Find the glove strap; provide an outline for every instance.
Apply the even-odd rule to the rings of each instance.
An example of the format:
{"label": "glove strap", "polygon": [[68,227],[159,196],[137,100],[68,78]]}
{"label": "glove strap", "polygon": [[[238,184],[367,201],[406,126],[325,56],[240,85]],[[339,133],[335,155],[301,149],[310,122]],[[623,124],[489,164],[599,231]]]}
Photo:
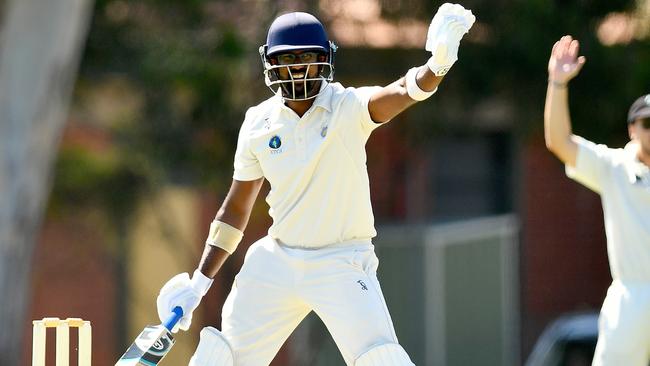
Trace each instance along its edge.
{"label": "glove strap", "polygon": [[419,68],[415,67],[410,69],[407,73],[405,77],[405,83],[408,94],[411,99],[418,101],[422,101],[428,98],[436,92],[437,88],[432,91],[428,92],[423,90],[418,86],[416,78]]}
{"label": "glove strap", "polygon": [[442,65],[438,64],[433,56],[427,61],[427,65],[432,72],[437,76],[443,76],[447,74],[450,69],[453,65],[453,63],[448,65]]}
{"label": "glove strap", "polygon": [[213,279],[211,279],[203,274],[200,270],[196,269],[193,274],[191,281],[191,287],[201,294],[201,297],[205,295],[213,283]]}

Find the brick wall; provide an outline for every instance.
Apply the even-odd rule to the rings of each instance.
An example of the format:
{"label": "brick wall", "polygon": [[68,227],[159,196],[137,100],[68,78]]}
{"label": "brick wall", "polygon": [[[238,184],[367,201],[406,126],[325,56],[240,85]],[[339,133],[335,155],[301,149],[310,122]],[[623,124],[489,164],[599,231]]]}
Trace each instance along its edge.
{"label": "brick wall", "polygon": [[535,340],[549,322],[562,313],[586,310],[599,310],[611,279],[607,262],[606,243],[600,200],[598,195],[565,176],[563,164],[546,149],[542,137],[538,137],[524,147],[521,156],[522,187],[521,198],[522,241],[521,263],[522,356],[527,357]]}

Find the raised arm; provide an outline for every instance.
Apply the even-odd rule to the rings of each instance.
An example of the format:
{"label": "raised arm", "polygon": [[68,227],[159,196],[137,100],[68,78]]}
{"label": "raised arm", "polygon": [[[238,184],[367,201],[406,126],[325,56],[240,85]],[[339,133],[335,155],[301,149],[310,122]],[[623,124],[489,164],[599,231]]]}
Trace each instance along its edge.
{"label": "raised arm", "polygon": [[470,10],[464,9],[461,5],[445,3],[439,8],[430,25],[425,48],[433,54],[425,65],[413,68],[403,77],[383,88],[371,97],[368,106],[371,118],[378,123],[386,122],[393,118],[410,106],[431,96],[437,89],[444,76],[456,61],[459,45],[462,38],[469,30],[475,21],[475,17]]}
{"label": "raised arm", "polygon": [[545,141],[547,148],[557,156],[561,161],[570,166],[575,166],[577,153],[577,145],[573,138],[568,101],[568,84],[580,71],[586,60],[582,55],[578,57],[579,45],[578,41],[567,35],[554,44],[549,61],[548,67],[549,77],[544,114]]}
{"label": "raised arm", "polygon": [[[406,83],[406,77],[402,77],[396,81],[383,88],[371,97],[368,106],[371,118],[374,122],[381,123],[387,122],[418,101],[408,95]],[[436,90],[444,76],[435,76],[428,67],[424,66],[417,67],[417,84],[424,92],[428,92]]]}

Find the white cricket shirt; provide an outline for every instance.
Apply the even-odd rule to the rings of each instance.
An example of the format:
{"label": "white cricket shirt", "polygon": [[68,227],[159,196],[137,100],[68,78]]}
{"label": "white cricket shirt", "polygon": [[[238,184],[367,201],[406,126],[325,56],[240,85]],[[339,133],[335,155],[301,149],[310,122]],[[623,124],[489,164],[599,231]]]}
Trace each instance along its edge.
{"label": "white cricket shirt", "polygon": [[603,208],[610,268],[613,279],[628,282],[650,282],[650,170],[637,159],[634,149],[611,149],[604,145],[597,145],[582,138],[578,138],[578,150],[575,168],[566,167],[566,175],[600,194]]}
{"label": "white cricket shirt", "polygon": [[301,118],[283,103],[281,96],[277,94],[247,111],[239,136],[234,162],[234,180],[247,181],[265,177],[270,183],[271,189],[266,199],[270,207],[269,213],[273,220],[269,235],[286,245],[297,247],[322,247],[352,240],[370,239],[376,235],[370,197],[369,182],[367,171],[365,145],[372,131],[381,124],[373,123],[368,111],[369,97],[381,87],[345,88],[340,83],[333,83],[323,87],[312,106]]}

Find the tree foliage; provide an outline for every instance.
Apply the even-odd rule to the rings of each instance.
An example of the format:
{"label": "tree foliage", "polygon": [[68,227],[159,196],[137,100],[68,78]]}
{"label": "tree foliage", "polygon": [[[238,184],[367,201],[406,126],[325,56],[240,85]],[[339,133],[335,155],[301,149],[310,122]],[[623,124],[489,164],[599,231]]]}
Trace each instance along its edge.
{"label": "tree foliage", "polygon": [[551,47],[562,35],[571,34],[581,42],[581,54],[587,56],[587,63],[580,75],[572,82],[570,95],[573,121],[576,132],[602,142],[612,142],[612,136],[618,136],[617,140],[626,139],[625,116],[632,101],[647,90],[650,79],[647,63],[650,49],[649,38],[633,40],[630,44],[604,46],[598,38],[598,28],[607,15],[614,12],[634,13],[636,4],[635,0],[616,0],[550,1],[536,0],[532,1],[500,1],[499,4],[480,2],[466,3],[470,7],[475,8],[480,22],[484,24],[485,37],[461,51],[463,60],[461,68],[468,87],[462,91],[479,99],[495,93],[505,93],[516,107],[516,124],[519,131],[526,133],[541,131],[543,103],[546,90],[547,74],[546,69]]}
{"label": "tree foliage", "polygon": [[219,26],[212,24],[202,7],[206,2],[192,1],[179,3],[142,1],[136,2],[103,1],[98,3],[81,74],[82,81],[92,86],[93,80],[118,77],[125,80],[134,93],[142,97],[143,103],[132,114],[124,116],[119,120],[107,121],[103,127],[112,135],[126,163],[136,163],[154,179],[167,179],[180,182],[218,182],[230,174],[222,163],[230,159],[243,106],[236,99],[238,95],[232,92],[238,82],[248,77],[242,63],[244,56],[243,40],[239,34],[225,25]]}
{"label": "tree foliage", "polygon": [[[118,148],[122,163],[144,173],[144,182],[170,181],[205,184],[217,189],[225,189],[229,179],[237,132],[246,107],[261,99],[264,94],[256,49],[263,38],[267,25],[274,16],[292,4],[210,1],[140,1],[103,0],[98,2],[80,76],[77,103],[83,108],[84,92],[109,79],[122,79],[142,102],[136,109],[115,119],[102,121],[100,127],[111,135]],[[573,82],[571,100],[575,126],[579,133],[587,130],[594,139],[624,134],[622,120],[628,105],[647,83],[649,70],[644,64],[649,52],[647,39],[611,47],[603,46],[596,36],[598,24],[611,12],[634,11],[636,2],[632,0],[598,1],[513,1],[483,2],[471,0],[463,3],[478,15],[478,22],[461,49],[461,59],[452,76],[457,82],[450,92],[440,98],[462,100],[462,104],[472,106],[497,94],[515,107],[514,123],[521,132],[539,131],[546,80],[546,64],[551,46],[562,34],[571,34],[580,40],[588,62],[581,75]],[[405,0],[397,2],[380,1],[384,18],[415,17],[427,22],[440,4],[436,2]],[[303,1],[301,10],[313,10],[317,5]],[[421,132],[422,126],[407,127]]]}

